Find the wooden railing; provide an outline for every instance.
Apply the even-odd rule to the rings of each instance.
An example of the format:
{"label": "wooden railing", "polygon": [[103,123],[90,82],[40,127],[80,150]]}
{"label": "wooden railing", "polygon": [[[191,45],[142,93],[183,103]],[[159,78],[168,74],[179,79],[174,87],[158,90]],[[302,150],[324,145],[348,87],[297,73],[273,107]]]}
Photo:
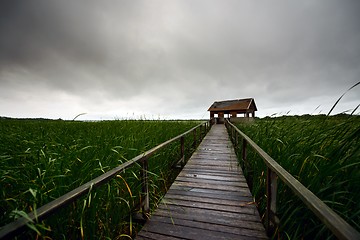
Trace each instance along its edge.
{"label": "wooden railing", "polygon": [[22,217],[13,222],[6,225],[0,228],[0,239],[8,239],[16,236],[26,230],[28,222],[38,222],[46,218],[57,211],[73,202],[93,189],[103,185],[113,178],[118,174],[128,168],[136,164],[140,164],[142,168],[141,169],[140,179],[142,186],[142,198],[143,200],[140,204],[142,208],[143,217],[147,218],[150,211],[149,185],[148,178],[148,160],[155,152],[176,141],[180,141],[180,160],[177,162],[181,165],[185,165],[185,137],[192,133],[193,135],[193,147],[204,137],[211,126],[210,122],[206,121],[183,133],[139,155],[111,170],[84,184],[56,199],[29,213],[27,218]]}
{"label": "wooden railing", "polygon": [[278,178],[282,180],[305,204],[329,229],[338,239],[347,239],[349,240],[360,239],[360,233],[350,225],[330,208],[308,189],[304,186],[282,167],[253,141],[246,135],[230,122],[226,119],[225,123],[231,138],[235,145],[238,145],[239,141],[238,137],[242,137],[242,159],[245,163],[245,165],[249,165],[247,157],[247,147],[249,144],[263,160],[267,167],[266,188],[267,199],[265,219],[265,226],[268,233],[272,231],[274,227],[278,225],[279,221],[276,215],[277,182]]}

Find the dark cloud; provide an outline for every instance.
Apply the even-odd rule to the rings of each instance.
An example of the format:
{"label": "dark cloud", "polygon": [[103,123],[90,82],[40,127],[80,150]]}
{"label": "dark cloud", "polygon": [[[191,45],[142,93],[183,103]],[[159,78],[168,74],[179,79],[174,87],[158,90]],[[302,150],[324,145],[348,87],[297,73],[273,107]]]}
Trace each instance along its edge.
{"label": "dark cloud", "polygon": [[101,31],[94,31],[95,29],[89,15],[81,13],[81,8],[70,1],[64,7],[65,1],[62,6],[54,1],[37,1],[31,2],[25,1],[8,1],[7,6],[1,8],[1,23],[0,28],[2,35],[0,42],[1,57],[2,67],[7,64],[12,64],[28,66],[29,65],[43,64],[54,55],[66,56],[69,60],[78,61],[84,61],[101,57],[101,43],[101,36],[97,35]]}
{"label": "dark cloud", "polygon": [[[33,1],[3,0],[0,6],[0,115],[25,114],[20,102],[26,99],[28,106],[49,102],[49,98],[59,96],[55,104],[36,108],[35,114],[40,114],[52,106],[62,113],[72,108],[68,105],[71,100],[76,101],[74,112],[82,109],[92,112],[118,114],[134,111],[175,116],[203,114],[212,101],[232,98],[255,97],[260,108],[272,109],[294,107],[300,109],[302,105],[313,104],[314,108],[323,101],[333,101],[360,78],[360,2],[355,0],[335,1],[269,1],[261,3],[250,1],[216,1],[212,0],[180,1],[94,1],[69,1],[39,0]],[[347,98],[349,102],[359,102],[360,91],[355,88]]]}

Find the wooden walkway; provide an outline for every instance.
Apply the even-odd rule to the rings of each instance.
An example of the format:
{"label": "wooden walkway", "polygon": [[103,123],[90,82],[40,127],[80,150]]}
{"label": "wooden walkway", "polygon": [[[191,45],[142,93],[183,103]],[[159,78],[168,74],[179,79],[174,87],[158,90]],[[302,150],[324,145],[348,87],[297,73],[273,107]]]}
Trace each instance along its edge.
{"label": "wooden walkway", "polygon": [[252,203],[253,199],[240,167],[238,167],[237,160],[232,144],[229,139],[225,126],[217,124],[213,126],[196,151],[192,156],[167,193],[158,208],[152,215],[150,219],[138,234],[136,239],[204,239],[209,240],[216,239],[267,239],[266,233],[261,221],[256,206]]}

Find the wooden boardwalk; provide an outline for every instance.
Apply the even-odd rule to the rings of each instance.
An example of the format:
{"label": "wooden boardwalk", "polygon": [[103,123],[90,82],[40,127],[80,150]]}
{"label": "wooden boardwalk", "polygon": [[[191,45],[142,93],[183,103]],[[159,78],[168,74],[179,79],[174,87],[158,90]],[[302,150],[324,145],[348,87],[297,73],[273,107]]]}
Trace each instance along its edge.
{"label": "wooden boardwalk", "polygon": [[232,144],[229,139],[225,126],[217,124],[213,126],[177,178],[165,196],[158,208],[152,215],[150,219],[138,234],[136,239],[204,239],[209,240],[216,239],[267,239],[266,233],[261,221],[256,206],[252,203],[253,199],[240,167],[238,167],[237,160]]}

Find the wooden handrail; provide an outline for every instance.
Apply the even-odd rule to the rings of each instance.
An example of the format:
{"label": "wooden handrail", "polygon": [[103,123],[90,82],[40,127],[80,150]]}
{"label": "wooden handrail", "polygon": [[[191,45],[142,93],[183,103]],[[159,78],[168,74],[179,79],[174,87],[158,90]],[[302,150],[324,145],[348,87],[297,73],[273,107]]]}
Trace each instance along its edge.
{"label": "wooden handrail", "polygon": [[[148,160],[154,153],[168,145],[180,139],[181,145],[181,158],[184,163],[184,137],[202,126],[205,126],[205,132],[210,128],[211,124],[209,121],[205,121],[191,129],[169,140],[164,142],[153,148],[137,156],[115,168],[78,187],[71,191],[29,213],[27,218],[22,217],[0,228],[0,239],[6,239],[14,237],[24,231],[28,223],[39,221],[44,219],[61,208],[73,202],[93,189],[106,183],[119,173],[137,163],[141,163],[142,171],[141,177],[142,189],[145,201],[142,205],[145,216],[149,211],[149,200],[148,189],[147,174]],[[200,138],[201,134],[199,134]]]}
{"label": "wooden handrail", "polygon": [[268,195],[267,210],[267,228],[270,225],[271,219],[275,218],[276,208],[276,190],[276,180],[275,173],[305,204],[330,230],[338,239],[360,239],[360,233],[350,225],[342,218],[330,208],[313,193],[303,185],[282,167],[262,149],[245,134],[234,125],[226,119],[225,124],[227,128],[231,127],[233,129],[257,152],[264,161],[268,169],[267,186]]}

